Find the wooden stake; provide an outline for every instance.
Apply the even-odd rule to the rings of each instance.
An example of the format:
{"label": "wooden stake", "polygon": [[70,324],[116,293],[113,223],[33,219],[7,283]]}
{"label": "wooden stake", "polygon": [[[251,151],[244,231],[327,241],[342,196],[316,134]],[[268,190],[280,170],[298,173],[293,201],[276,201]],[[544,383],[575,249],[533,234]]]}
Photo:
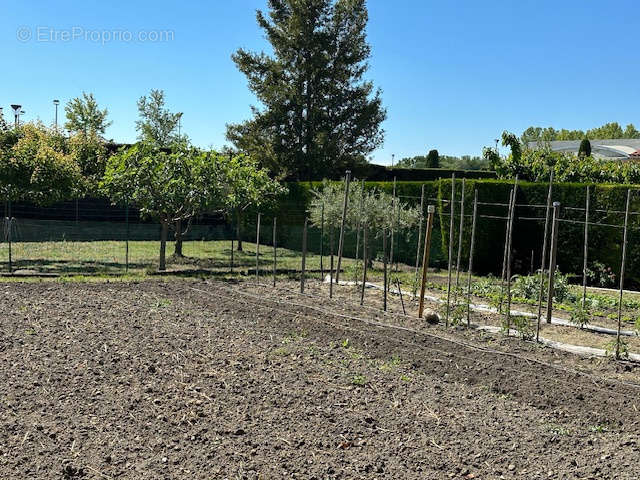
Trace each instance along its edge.
{"label": "wooden stake", "polygon": [[473,264],[473,258],[475,243],[476,222],[477,216],[478,190],[477,192],[477,188],[474,192],[474,199],[473,210],[472,225],[470,245],[469,258],[467,281],[467,326],[470,327],[470,305],[471,287],[471,283]]}
{"label": "wooden stake", "polygon": [[339,239],[338,251],[337,268],[335,274],[336,283],[340,282],[339,281],[339,277],[343,252],[344,238],[345,225],[348,205],[348,199],[350,182],[350,178],[351,172],[347,169],[345,179],[345,192],[343,204],[343,210],[342,214],[340,234]]}
{"label": "wooden stake", "polygon": [[620,359],[620,348],[621,342],[620,338],[621,332],[621,323],[622,311],[623,293],[625,273],[626,259],[627,241],[628,223],[630,203],[631,191],[629,188],[627,194],[625,214],[623,240],[620,276],[620,286],[618,308],[617,328],[616,339],[616,348],[615,355],[616,359]]}
{"label": "wooden stake", "polygon": [[394,176],[393,184],[392,207],[391,229],[390,232],[390,251],[389,255],[391,268],[393,269],[394,255],[394,233],[395,235],[394,226],[396,221],[397,215],[397,210],[396,187],[396,177]]}
{"label": "wooden stake", "polygon": [[455,173],[453,173],[451,179],[452,188],[451,189],[450,212],[449,236],[448,263],[447,299],[445,323],[445,327],[449,325],[450,304],[452,272],[453,245],[454,237],[455,200]]}
{"label": "wooden stake", "polygon": [[546,319],[547,325],[551,323],[553,305],[554,287],[556,264],[558,233],[558,225],[560,202],[553,202],[553,212],[552,233],[551,242],[550,259],[548,277],[548,291],[547,304]]}
{"label": "wooden stake", "polygon": [[273,244],[273,287],[277,286],[276,285],[277,262],[277,237],[276,233],[277,221],[276,217],[274,217],[273,222],[273,240],[272,238]]}
{"label": "wooden stake", "polygon": [[321,220],[320,243],[320,268],[321,278],[324,282],[324,267],[323,263],[324,251],[324,202],[321,208]]}
{"label": "wooden stake", "polygon": [[361,181],[361,195],[359,211],[356,239],[356,250],[355,259],[357,263],[359,256],[360,234],[363,227],[362,222],[362,215],[364,207],[364,178]]}
{"label": "wooden stake", "polygon": [[396,279],[396,284],[400,298],[403,311],[403,314],[406,315],[406,311],[403,299],[403,296],[401,288],[400,282],[397,276],[396,275],[395,281]]}
{"label": "wooden stake", "polygon": [[586,188],[586,200],[585,215],[584,238],[583,267],[583,277],[582,306],[583,312],[586,306],[587,275],[588,249],[589,212],[590,206],[590,188],[588,185]]}
{"label": "wooden stake", "polygon": [[542,304],[544,280],[544,269],[546,261],[547,247],[547,242],[550,219],[552,196],[553,178],[554,176],[553,169],[550,174],[547,200],[544,232],[542,246],[541,261],[539,285],[538,311],[536,329],[536,342],[538,342],[542,315]]}
{"label": "wooden stake", "polygon": [[366,286],[367,276],[368,252],[368,247],[367,245],[368,241],[368,237],[367,233],[368,227],[365,222],[363,229],[363,278],[362,282],[361,291],[360,305],[362,306],[364,302],[364,295]]}
{"label": "wooden stake", "polygon": [[498,313],[502,313],[502,309],[505,291],[505,284],[507,272],[508,249],[510,234],[511,219],[513,214],[512,210],[512,206],[514,202],[515,192],[515,187],[511,189],[509,198],[508,209],[506,224],[505,239],[503,255],[503,260],[501,278],[501,289],[500,300],[498,309]]}
{"label": "wooden stake", "polygon": [[422,266],[422,278],[420,291],[419,306],[418,318],[422,318],[424,307],[424,298],[426,286],[427,272],[429,263],[431,239],[435,206],[429,204],[428,209],[427,227],[426,227]]}
{"label": "wooden stake", "polygon": [[302,246],[301,275],[301,280],[300,287],[301,293],[304,293],[305,281],[305,269],[306,265],[307,245],[307,236],[308,222],[308,218],[305,219],[303,230]]}
{"label": "wooden stake", "polygon": [[130,234],[129,225],[129,203],[127,200],[126,207],[125,217],[126,225],[126,235],[125,242],[126,240],[125,249],[125,273],[127,273],[129,268],[129,238]]}
{"label": "wooden stake", "polygon": [[[418,236],[416,253],[415,270],[415,279],[417,284],[419,264],[421,250],[422,232],[424,216],[424,204],[425,184],[423,184],[421,190],[420,212],[419,223]],[[415,288],[413,292],[415,298]]]}
{"label": "wooden stake", "polygon": [[259,260],[260,238],[260,229],[261,217],[261,213],[258,213],[257,217],[256,236],[256,281],[260,280],[259,279]]}

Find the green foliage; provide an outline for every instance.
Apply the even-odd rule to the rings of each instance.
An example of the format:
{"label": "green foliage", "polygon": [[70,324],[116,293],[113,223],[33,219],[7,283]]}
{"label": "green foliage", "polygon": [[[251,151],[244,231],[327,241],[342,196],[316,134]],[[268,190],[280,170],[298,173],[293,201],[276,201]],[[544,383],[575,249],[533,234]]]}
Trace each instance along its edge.
{"label": "green foliage", "polygon": [[478,171],[483,170],[487,171],[490,167],[490,163],[482,157],[466,155],[461,156],[441,155],[438,154],[437,158],[433,158],[435,155],[430,153],[438,150],[432,150],[428,153],[432,155],[433,160],[429,160],[429,156],[421,155],[410,157],[405,157],[398,162],[398,167],[403,167],[413,169],[446,169],[447,171],[436,171],[438,177],[446,177],[451,175],[452,171],[462,171],[459,176],[469,177],[468,171]]}
{"label": "green foliage", "polygon": [[606,357],[613,357],[627,359],[629,358],[629,353],[628,344],[625,338],[621,336],[619,339],[615,338],[604,345],[605,353]]}
{"label": "green foliage", "polygon": [[39,123],[35,124],[29,123],[1,134],[0,151],[0,191],[4,198],[14,200],[25,200],[40,204],[53,203],[75,197],[82,184],[81,171],[68,150],[65,137],[58,132]]}
{"label": "green foliage", "polygon": [[66,119],[65,128],[70,131],[92,137],[104,134],[107,127],[113,123],[107,121],[108,109],[100,110],[96,101],[92,93],[87,94],[83,92],[81,97],[77,97],[69,101],[65,106]]}
{"label": "green foliage", "polygon": [[529,127],[521,134],[521,140],[524,145],[530,142],[538,142],[542,143],[559,140],[580,140],[586,137],[594,139],[608,139],[631,138],[636,139],[640,138],[640,132],[635,128],[633,124],[628,124],[624,130],[621,127],[617,122],[612,122],[586,131],[578,130],[565,130],[567,129],[556,130],[552,127],[543,128],[539,127]]}
{"label": "green foliage", "polygon": [[535,333],[535,329],[533,323],[533,319],[530,317],[522,315],[514,315],[510,317],[513,326],[523,340],[533,340]]}
{"label": "green foliage", "polygon": [[589,310],[587,308],[583,308],[581,304],[578,307],[570,312],[570,319],[569,317],[570,322],[577,326],[581,328],[588,324],[591,317]]}
{"label": "green foliage", "polygon": [[152,89],[148,97],[142,96],[137,103],[140,119],[136,121],[136,128],[139,134],[139,138],[142,142],[149,143],[160,148],[168,147],[172,144],[182,140],[175,133],[180,117],[180,113],[171,113],[165,106],[164,91]]}
{"label": "green foliage", "polygon": [[439,154],[437,150],[433,149],[428,152],[428,153],[426,161],[426,168],[439,168],[440,166]]}
{"label": "green foliage", "polygon": [[97,195],[99,191],[98,185],[104,174],[107,160],[107,153],[103,139],[96,132],[90,131],[87,133],[79,133],[68,138],[68,148],[73,159],[77,165],[83,178],[83,193],[88,194]]}
{"label": "green foliage", "polygon": [[521,155],[522,150],[520,142],[516,136],[512,133],[505,131],[502,134],[502,145],[510,147],[511,151],[511,156],[514,162],[519,162]]}
{"label": "green foliage", "polygon": [[587,277],[589,285],[605,288],[615,287],[617,282],[617,276],[611,267],[606,266],[601,262],[597,261],[593,261],[587,269]]}
{"label": "green foliage", "polygon": [[299,179],[321,178],[334,175],[366,162],[365,157],[382,143],[384,133],[380,126],[386,115],[379,92],[366,77],[370,48],[366,41],[367,10],[364,0],[270,0],[268,14],[257,11],[257,23],[264,32],[273,54],[257,53],[239,49],[232,57],[238,68],[247,78],[250,90],[256,95],[263,109],[253,108],[253,119],[243,123],[227,125],[227,137],[238,149],[248,153],[273,172]]}

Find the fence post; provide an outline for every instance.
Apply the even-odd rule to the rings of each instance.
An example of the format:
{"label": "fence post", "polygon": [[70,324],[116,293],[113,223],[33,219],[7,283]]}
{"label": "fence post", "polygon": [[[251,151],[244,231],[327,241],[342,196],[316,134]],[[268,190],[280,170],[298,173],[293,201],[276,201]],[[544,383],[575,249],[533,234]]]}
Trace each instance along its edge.
{"label": "fence post", "polygon": [[586,306],[587,273],[588,253],[588,232],[589,220],[590,198],[590,188],[588,185],[586,188],[586,201],[585,216],[584,239],[583,268],[583,280],[582,303],[582,309],[584,310]]}
{"label": "fence post", "polygon": [[473,258],[475,243],[475,234],[476,228],[477,210],[478,192],[477,189],[474,192],[473,214],[472,221],[472,225],[470,245],[469,259],[468,266],[467,289],[467,326],[470,327],[470,305],[471,287],[471,283],[473,264]]}
{"label": "fence post", "polygon": [[355,259],[357,263],[359,256],[360,233],[363,227],[362,224],[362,214],[364,207],[364,178],[361,181],[361,197],[359,213],[358,220],[356,240],[356,248]]}
{"label": "fence post", "polygon": [[625,271],[627,242],[628,224],[629,211],[630,205],[631,189],[627,189],[627,194],[624,225],[622,253],[620,276],[620,285],[618,311],[616,341],[616,348],[615,353],[616,359],[620,359],[620,347],[621,343],[620,339],[621,331],[621,324],[622,308],[623,294]]}
{"label": "fence post", "polygon": [[11,201],[9,198],[8,203],[8,210],[7,208],[8,214],[7,221],[8,251],[8,259],[9,273],[13,273],[12,258],[12,216]]}
{"label": "fence post", "polygon": [[302,253],[301,276],[301,283],[300,285],[301,293],[304,293],[305,281],[305,269],[306,265],[307,245],[307,238],[308,220],[308,216],[304,221],[302,244]]}
{"label": "fence post", "polygon": [[434,214],[435,212],[435,205],[428,205],[428,215],[425,235],[425,239],[423,252],[422,271],[422,278],[420,292],[419,307],[418,318],[422,318],[424,309],[424,299],[428,266],[430,254],[430,249]]}
{"label": "fence post", "polygon": [[256,236],[256,282],[260,281],[259,280],[259,260],[260,238],[260,228],[261,218],[261,214],[260,211],[257,215]]}
{"label": "fence post", "polygon": [[456,279],[454,297],[454,303],[457,304],[458,291],[459,287],[460,272],[462,251],[462,246],[463,240],[465,201],[464,195],[465,191],[465,178],[462,179],[461,196],[460,223],[459,224],[459,235],[457,255],[456,262]]}
{"label": "fence post", "polygon": [[231,241],[231,245],[230,264],[230,272],[233,273],[234,269],[234,239],[233,234],[232,232]]}
{"label": "fence post", "polygon": [[445,326],[449,326],[450,303],[452,272],[453,251],[454,231],[455,201],[455,173],[453,173],[451,179],[452,185],[451,190],[450,213],[449,236],[448,263],[447,299]]}
{"label": "fence post", "polygon": [[363,227],[363,278],[362,282],[361,291],[360,305],[362,306],[364,301],[364,295],[366,286],[367,272],[368,254],[368,250],[367,246],[368,238],[367,232],[368,228],[366,222]]}
{"label": "fence post", "polygon": [[384,283],[383,290],[383,309],[386,313],[387,309],[387,297],[388,285],[387,281],[388,277],[387,271],[388,263],[387,240],[387,232],[386,227],[383,231],[383,279]]}
{"label": "fence post", "polygon": [[551,243],[550,258],[548,278],[549,279],[547,304],[546,321],[549,325],[551,323],[553,303],[555,274],[557,253],[558,229],[558,225],[560,202],[553,202],[553,213],[552,232]]}
{"label": "fence post", "polygon": [[276,217],[274,217],[273,222],[273,287],[277,286],[276,285],[277,262],[277,238],[276,233],[277,221]]}
{"label": "fence post", "polygon": [[[423,222],[424,218],[424,202],[425,184],[423,184],[421,190],[420,213],[419,222],[418,237],[416,254],[415,271],[415,283],[417,284],[419,264],[420,255],[421,251],[422,233]],[[416,292],[414,287],[413,295],[415,296]]]}
{"label": "fence post", "polygon": [[344,235],[346,217],[348,205],[348,199],[350,182],[350,178],[351,172],[347,169],[345,177],[345,192],[343,204],[343,210],[342,214],[340,234],[339,239],[338,252],[337,269],[335,273],[336,283],[340,282],[339,281],[339,275],[341,267],[341,262],[343,253]]}
{"label": "fence post", "polygon": [[550,174],[546,209],[544,233],[542,245],[541,261],[540,274],[539,287],[538,310],[536,330],[536,342],[539,342],[539,335],[542,312],[542,304],[544,280],[544,269],[546,261],[548,229],[549,227],[552,196],[553,176],[553,169]]}
{"label": "fence post", "polygon": [[128,200],[126,204],[125,217],[126,224],[125,245],[125,273],[127,273],[129,268],[129,233],[130,235],[129,228],[129,204]]}

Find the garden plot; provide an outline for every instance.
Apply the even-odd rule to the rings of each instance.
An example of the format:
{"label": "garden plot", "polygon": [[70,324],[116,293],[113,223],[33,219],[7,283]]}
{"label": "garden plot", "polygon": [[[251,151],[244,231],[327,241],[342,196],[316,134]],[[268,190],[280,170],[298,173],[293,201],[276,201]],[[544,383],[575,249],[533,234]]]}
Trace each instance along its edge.
{"label": "garden plot", "polygon": [[[425,326],[418,320],[354,306],[347,290],[337,289],[334,300],[295,293],[296,283],[279,282],[276,288],[240,283],[175,281],[166,283],[148,281],[134,284],[67,284],[43,283],[3,285],[0,330],[0,478],[506,478],[637,478],[640,474],[638,433],[636,371],[633,364],[586,359],[499,337]],[[323,285],[309,283],[310,292]]]}

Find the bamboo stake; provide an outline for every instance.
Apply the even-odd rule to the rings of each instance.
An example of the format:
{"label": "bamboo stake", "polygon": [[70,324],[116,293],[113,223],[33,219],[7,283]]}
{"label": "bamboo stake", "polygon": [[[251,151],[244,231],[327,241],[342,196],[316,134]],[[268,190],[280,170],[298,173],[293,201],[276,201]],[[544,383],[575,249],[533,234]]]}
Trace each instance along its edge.
{"label": "bamboo stake", "polygon": [[422,266],[422,278],[420,291],[419,306],[418,318],[422,318],[424,306],[424,298],[426,286],[426,282],[430,251],[431,239],[435,206],[429,204],[428,209],[428,214],[424,246]]}
{"label": "bamboo stake", "polygon": [[588,185],[586,188],[586,200],[585,215],[584,238],[583,268],[583,279],[582,303],[582,308],[584,312],[586,305],[587,276],[588,248],[588,231],[589,221],[590,199],[590,188]]}
{"label": "bamboo stake", "polygon": [[345,226],[348,204],[348,199],[350,182],[350,178],[351,172],[347,169],[345,177],[345,192],[343,204],[343,209],[341,223],[340,234],[339,238],[338,251],[337,268],[335,274],[335,280],[337,284],[339,281],[339,275],[340,271],[343,252]]}
{"label": "bamboo stake", "polygon": [[356,239],[356,250],[355,259],[357,263],[359,257],[359,253],[360,237],[361,231],[363,228],[362,221],[362,217],[364,206],[364,178],[361,181],[361,195],[359,212],[358,219]]}
{"label": "bamboo stake", "polygon": [[389,255],[391,268],[393,269],[394,253],[394,236],[395,232],[394,229],[394,225],[396,221],[397,213],[396,185],[396,177],[394,176],[393,184],[392,207],[391,229],[390,234],[390,251]]}
{"label": "bamboo stake", "polygon": [[388,277],[388,273],[387,269],[388,265],[387,239],[387,233],[386,228],[383,231],[383,275],[384,286],[383,287],[383,307],[384,311],[387,311],[387,299],[388,283],[387,281]]}
{"label": "bamboo stake", "polygon": [[277,286],[276,285],[277,262],[277,238],[276,234],[277,220],[274,216],[273,223],[273,278],[273,287]]}
{"label": "bamboo stake", "polygon": [[331,225],[330,228],[330,274],[329,293],[329,297],[332,298],[333,296],[334,262],[334,229]]}
{"label": "bamboo stake", "polygon": [[[421,190],[420,213],[418,234],[417,247],[416,251],[415,272],[415,279],[417,284],[419,264],[421,250],[422,234],[422,230],[424,218],[424,202],[425,186],[423,183]],[[415,298],[415,288],[413,294]]]}
{"label": "bamboo stake", "polygon": [[448,265],[447,297],[445,324],[448,328],[449,322],[451,289],[452,265],[453,250],[454,230],[455,202],[455,173],[453,173],[451,179],[452,186],[451,189],[450,214],[449,232]]}
{"label": "bamboo stake", "polygon": [[543,240],[541,258],[540,276],[539,283],[538,311],[536,329],[536,342],[539,342],[539,335],[542,312],[542,304],[544,280],[544,269],[546,261],[548,231],[549,227],[552,196],[553,179],[554,175],[552,170],[550,174],[546,209],[544,233]]}
{"label": "bamboo stake", "polygon": [[622,253],[620,276],[620,286],[618,308],[617,328],[616,339],[616,349],[615,353],[616,359],[620,359],[620,348],[621,342],[620,338],[621,332],[622,303],[623,299],[623,293],[626,261],[627,245],[628,222],[631,193],[631,189],[627,189],[627,194],[624,225]]}
{"label": "bamboo stake", "polygon": [[260,229],[261,217],[261,213],[258,213],[257,217],[256,236],[256,281],[260,280],[259,279],[259,260],[260,238]]}
{"label": "bamboo stake", "polygon": [[368,227],[365,222],[363,229],[363,278],[362,282],[361,291],[360,305],[362,306],[364,302],[364,296],[367,278],[368,251],[367,245],[368,241],[368,237],[367,233]]}
{"label": "bamboo stake", "polygon": [[460,220],[459,227],[459,234],[457,255],[456,262],[456,279],[454,297],[454,304],[457,304],[458,291],[459,287],[460,273],[462,251],[463,235],[464,227],[465,195],[464,197],[465,189],[465,178],[462,179],[461,200]]}
{"label": "bamboo stake", "polygon": [[320,268],[321,278],[324,282],[324,267],[323,263],[324,251],[324,201],[321,208],[321,220],[320,243]]}
{"label": "bamboo stake", "polygon": [[395,281],[396,279],[396,284],[397,288],[400,298],[403,311],[403,314],[406,315],[406,311],[401,288],[400,282],[398,277],[396,275]]}
{"label": "bamboo stake", "polygon": [[474,192],[474,199],[473,210],[472,225],[470,245],[469,260],[468,268],[467,285],[467,326],[470,327],[470,307],[471,285],[471,281],[473,265],[473,258],[475,243],[476,222],[477,216],[478,190],[477,192],[477,188]]}
{"label": "bamboo stake", "polygon": [[512,198],[511,213],[509,221],[508,249],[506,274],[507,280],[507,332],[509,332],[511,320],[511,280],[512,258],[513,229],[515,214],[517,194],[517,186],[515,186]]}
{"label": "bamboo stake", "polygon": [[558,231],[559,221],[558,223],[559,215],[560,202],[553,202],[553,217],[551,243],[550,258],[548,277],[548,290],[546,318],[547,324],[551,324],[552,312],[553,307],[554,287],[556,265],[557,253]]}
{"label": "bamboo stake", "polygon": [[301,274],[300,289],[301,293],[304,293],[305,283],[305,269],[306,265],[307,245],[307,236],[308,222],[308,218],[305,219],[303,230],[302,247]]}
{"label": "bamboo stake", "polygon": [[125,219],[126,223],[125,244],[125,273],[127,273],[129,269],[129,237],[130,233],[129,220],[129,203],[127,200],[126,206]]}

